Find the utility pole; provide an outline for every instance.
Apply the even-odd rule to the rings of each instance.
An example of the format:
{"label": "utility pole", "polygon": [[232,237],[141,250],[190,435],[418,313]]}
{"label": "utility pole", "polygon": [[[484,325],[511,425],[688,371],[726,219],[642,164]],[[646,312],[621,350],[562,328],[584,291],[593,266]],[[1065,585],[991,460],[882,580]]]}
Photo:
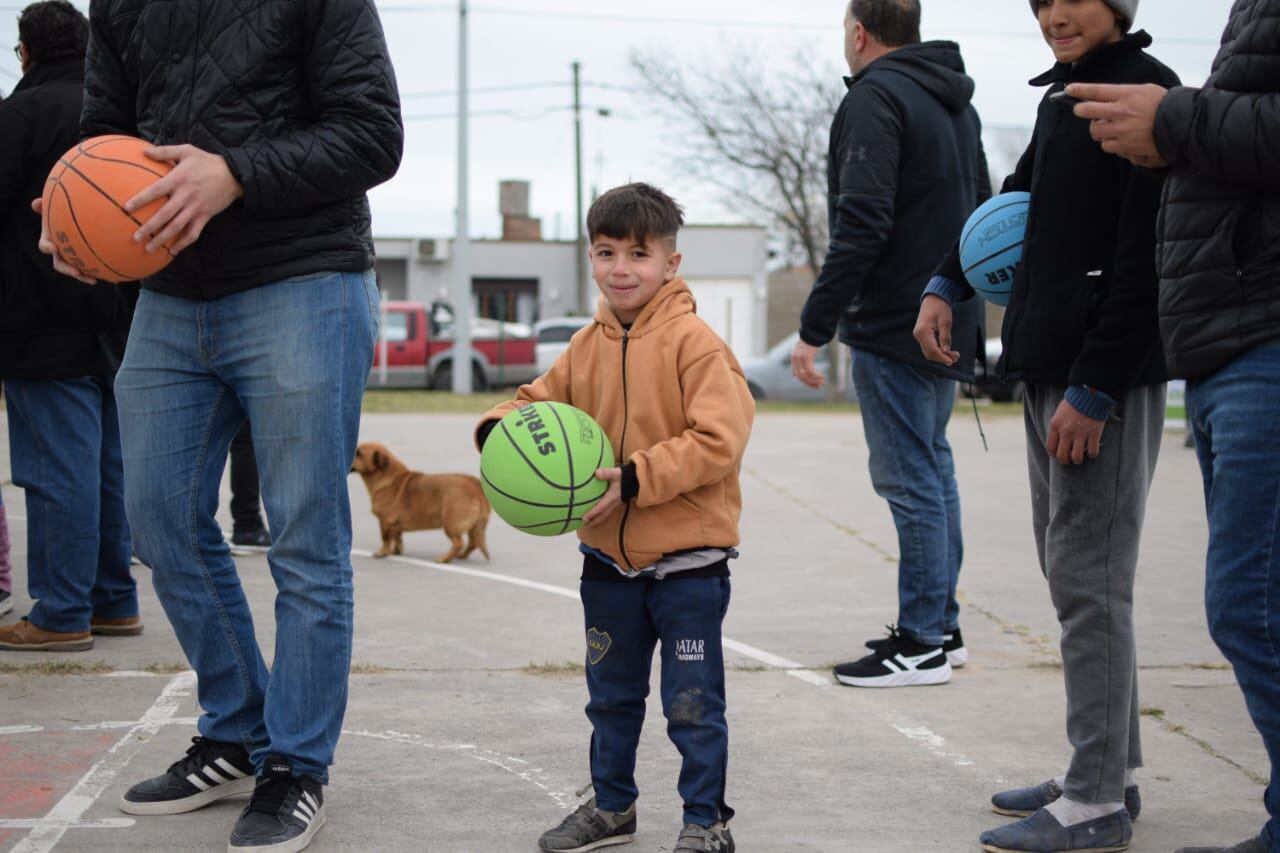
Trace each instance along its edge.
{"label": "utility pole", "polygon": [[472,390],[471,339],[472,304],[471,283],[469,225],[469,178],[468,145],[469,114],[468,99],[468,17],[467,0],[459,0],[458,125],[456,228],[452,257],[453,273],[451,295],[454,311],[452,374],[452,388],[457,393],[470,394]]}
{"label": "utility pole", "polygon": [[573,103],[575,130],[575,182],[576,192],[575,201],[576,217],[575,221],[576,243],[576,291],[579,310],[585,315],[589,315],[591,307],[587,288],[585,226],[583,207],[581,88],[580,81],[581,63],[575,60],[572,64],[574,94]]}

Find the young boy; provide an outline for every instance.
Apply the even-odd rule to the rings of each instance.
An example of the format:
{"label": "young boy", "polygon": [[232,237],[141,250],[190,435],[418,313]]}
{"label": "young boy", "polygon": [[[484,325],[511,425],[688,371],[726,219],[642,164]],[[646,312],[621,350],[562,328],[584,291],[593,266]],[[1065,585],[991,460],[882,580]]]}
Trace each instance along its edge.
{"label": "young boy", "polygon": [[[1002,379],[1025,382],[1025,417],[1034,527],[1039,558],[1062,629],[1061,646],[1067,695],[1067,734],[1074,751],[1067,774],[1033,787],[998,793],[992,800],[996,812],[1026,818],[980,836],[987,851],[1122,850],[1128,848],[1140,803],[1133,771],[1141,765],[1132,598],[1144,509],[1162,433],[1166,378],[1157,327],[1154,233],[1161,179],[1101,150],[1090,138],[1089,124],[1052,96],[1072,81],[1177,85],[1175,74],[1143,51],[1152,41],[1145,32],[1129,34],[1138,0],[1032,0],[1031,6],[1057,62],[1051,70],[1030,82],[1050,89],[1040,106],[1032,140],[1003,191],[1030,191],[1031,205],[1023,251],[1003,327]],[[950,303],[971,297],[954,248],[925,292],[915,333],[926,356],[944,364],[955,358],[950,339]]]}
{"label": "young boy", "polygon": [[538,840],[545,853],[585,851],[632,841],[636,825],[634,769],[655,645],[661,641],[661,696],[669,736],[683,757],[678,788],[684,803],[684,826],[674,849],[680,853],[732,853],[735,847],[727,825],[734,812],[726,803],[727,736],[721,626],[730,598],[728,559],[736,556],[741,499],[739,472],[755,409],[739,364],[724,342],[696,315],[693,295],[677,273],[681,258],[675,245],[682,211],[663,191],[635,182],[607,192],[592,205],[587,217],[592,275],[603,296],[592,324],[580,330],[548,372],[485,415],[476,433],[480,445],[501,416],[527,402],[560,400],[592,414],[612,441],[620,467],[595,472],[611,486],[578,530],[584,559],[580,586],[585,615],[587,714],[594,729],[589,753],[594,796]]}

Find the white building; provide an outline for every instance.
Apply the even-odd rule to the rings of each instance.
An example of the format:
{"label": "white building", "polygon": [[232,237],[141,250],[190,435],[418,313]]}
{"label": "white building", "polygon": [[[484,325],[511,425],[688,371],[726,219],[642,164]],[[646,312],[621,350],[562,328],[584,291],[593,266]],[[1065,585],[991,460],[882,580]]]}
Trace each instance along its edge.
{"label": "white building", "polygon": [[[576,291],[576,242],[536,240],[540,227],[517,209],[507,212],[506,235],[536,239],[474,240],[471,244],[472,292],[476,316],[530,324],[541,319],[594,312],[597,289],[589,279],[590,305],[579,306]],[[726,340],[741,360],[764,352],[766,348],[767,286],[767,239],[764,227],[689,225],[680,231],[681,271],[695,294],[699,314]],[[427,237],[375,238],[378,280],[385,299],[423,302],[448,301],[452,277],[452,239]]]}

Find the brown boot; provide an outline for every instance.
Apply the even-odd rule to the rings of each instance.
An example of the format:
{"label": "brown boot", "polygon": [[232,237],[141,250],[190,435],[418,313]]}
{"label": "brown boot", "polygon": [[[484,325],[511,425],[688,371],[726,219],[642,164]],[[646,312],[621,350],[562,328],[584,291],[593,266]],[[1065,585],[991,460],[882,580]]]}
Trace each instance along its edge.
{"label": "brown boot", "polygon": [[112,619],[92,617],[90,623],[90,632],[95,635],[114,636],[135,636],[143,633],[144,627],[140,616],[135,616]]}
{"label": "brown boot", "polygon": [[46,631],[24,619],[14,624],[0,627],[0,650],[27,651],[85,651],[93,648],[94,640],[90,632],[56,632]]}

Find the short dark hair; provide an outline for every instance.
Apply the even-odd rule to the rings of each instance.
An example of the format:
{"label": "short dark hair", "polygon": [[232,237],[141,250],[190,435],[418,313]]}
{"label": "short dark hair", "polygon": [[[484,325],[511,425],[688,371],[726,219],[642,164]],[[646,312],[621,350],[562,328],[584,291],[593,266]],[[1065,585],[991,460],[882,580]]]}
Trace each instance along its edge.
{"label": "short dark hair", "polygon": [[850,11],[854,20],[860,23],[874,39],[887,47],[898,47],[920,42],[921,6],[919,0],[851,0]]}
{"label": "short dark hair", "polygon": [[633,239],[640,243],[647,243],[650,238],[668,238],[674,241],[683,221],[683,209],[663,191],[645,183],[636,182],[611,189],[595,200],[587,213],[587,232],[591,242],[601,235],[615,239]]}
{"label": "short dark hair", "polygon": [[25,46],[31,62],[46,62],[75,58],[83,59],[86,53],[89,27],[86,17],[67,0],[42,0],[26,6],[18,16],[19,41]]}

